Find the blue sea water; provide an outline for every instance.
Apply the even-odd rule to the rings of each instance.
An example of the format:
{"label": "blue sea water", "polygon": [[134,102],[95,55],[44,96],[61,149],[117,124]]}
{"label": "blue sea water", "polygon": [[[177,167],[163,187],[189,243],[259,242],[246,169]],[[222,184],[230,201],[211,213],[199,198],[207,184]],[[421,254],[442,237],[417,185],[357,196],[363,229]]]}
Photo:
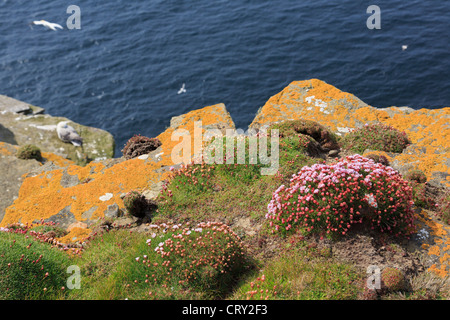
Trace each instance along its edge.
{"label": "blue sea water", "polygon": [[[374,107],[407,106],[414,108],[438,108],[450,105],[450,1],[438,0],[423,1],[415,0],[332,1],[280,0],[157,0],[71,1],[0,0],[0,93],[43,107],[50,115],[67,117],[75,122],[104,129],[112,133],[117,141],[116,157],[127,140],[135,134],[156,136],[168,126],[171,117],[212,104],[225,103],[238,129],[246,129],[259,109],[268,99],[293,81],[317,78],[353,94]],[[66,26],[68,5],[78,5],[81,10],[81,29],[68,30]],[[366,25],[368,5],[378,5],[381,10],[381,29],[369,30]],[[42,19],[61,24],[65,30],[51,31],[38,26],[30,27],[29,22]],[[186,86],[186,94],[176,94],[184,82]],[[401,45],[409,45],[403,52]]]}

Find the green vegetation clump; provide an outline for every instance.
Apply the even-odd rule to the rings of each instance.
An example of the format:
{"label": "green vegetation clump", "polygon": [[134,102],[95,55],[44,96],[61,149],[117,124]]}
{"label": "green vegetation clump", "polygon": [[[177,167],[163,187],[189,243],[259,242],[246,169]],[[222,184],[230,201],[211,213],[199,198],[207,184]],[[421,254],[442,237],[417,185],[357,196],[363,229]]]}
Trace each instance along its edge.
{"label": "green vegetation clump", "polygon": [[318,142],[322,150],[326,151],[334,149],[339,149],[338,139],[337,135],[332,132],[322,125],[314,121],[301,119],[302,120],[293,120],[287,121],[271,126],[268,133],[269,137],[272,129],[278,129],[280,138],[289,137],[295,137],[299,135],[299,134],[308,136]]}
{"label": "green vegetation clump", "polygon": [[50,300],[59,299],[65,296],[67,290],[65,288],[68,276],[66,272],[67,268],[70,264],[69,256],[63,251],[50,247],[50,245],[36,241],[32,238],[24,235],[21,229],[12,228],[5,231],[0,231],[0,300],[42,300],[46,299]]}
{"label": "green vegetation clump", "polygon": [[34,145],[28,144],[20,147],[17,152],[17,157],[20,159],[27,159],[25,160],[31,159],[35,159],[39,161],[43,160],[42,159],[41,152],[39,148]]}
{"label": "green vegetation clump", "polygon": [[230,299],[245,300],[341,300],[356,299],[362,290],[361,281],[363,276],[352,265],[333,260],[327,251],[309,244],[306,240],[293,236],[288,241],[279,257],[270,261],[261,269],[255,269],[250,276],[244,279]]}
{"label": "green vegetation clump", "polygon": [[398,172],[359,155],[355,154],[330,165],[326,164],[316,164],[310,167],[303,167],[297,174],[292,177],[288,186],[280,185],[273,193],[266,216],[273,231],[278,233],[285,234],[301,229],[304,233],[314,233],[323,236],[335,236],[347,234],[353,224],[367,222],[376,230],[391,234],[397,237],[404,236],[409,237],[414,230],[414,216],[411,205],[412,193],[407,181],[403,180]]}
{"label": "green vegetation clump", "polygon": [[393,127],[380,123],[376,123],[372,124],[368,124],[347,134],[343,137],[341,142],[343,147],[357,153],[362,154],[367,149],[397,153],[401,153],[411,142],[405,132],[401,132]]}
{"label": "green vegetation clump", "polygon": [[197,297],[203,299],[215,299],[223,297],[233,286],[238,278],[246,272],[250,265],[239,237],[225,224],[218,222],[207,222],[189,226],[162,224],[140,249],[141,254],[134,258],[133,265],[128,269],[130,273],[128,279],[134,280],[129,284],[151,291],[150,298],[172,298],[177,299],[185,297],[188,291],[190,297]]}
{"label": "green vegetation clump", "polygon": [[212,299],[223,298],[233,287],[238,279],[244,275],[251,266],[239,237],[227,226],[221,223],[208,222],[193,225],[187,224],[182,226],[178,224],[169,225],[164,223],[150,225],[151,230],[147,233],[132,233],[126,230],[114,230],[95,235],[78,262],[82,271],[83,291],[74,292],[72,298],[93,299]]}
{"label": "green vegetation clump", "polygon": [[397,291],[405,289],[406,282],[405,281],[405,277],[402,271],[396,268],[388,267],[384,269],[383,268],[381,275],[382,286],[389,291]]}
{"label": "green vegetation clump", "polygon": [[424,172],[420,170],[412,170],[405,174],[404,178],[409,181],[421,184],[426,182],[427,180],[427,178]]}
{"label": "green vegetation clump", "polygon": [[[306,147],[301,143],[303,138],[295,137],[286,137],[279,140],[279,165],[278,170],[275,174],[269,175],[262,174],[262,169],[270,167],[270,164],[263,163],[259,156],[252,158],[252,142],[259,137],[240,136],[235,139],[233,153],[227,152],[225,137],[222,145],[217,145],[224,148],[219,159],[221,163],[207,164],[207,157],[199,164],[191,163],[172,170],[172,175],[164,184],[162,192],[158,198],[158,212],[154,219],[173,219],[178,222],[193,221],[201,222],[207,219],[217,219],[221,221],[228,221],[243,215],[247,215],[257,220],[262,220],[267,211],[267,205],[271,197],[270,190],[289,178],[304,166],[324,161],[320,158],[313,158],[307,155]],[[217,156],[213,140],[211,144],[211,157]],[[267,150],[269,157],[271,154],[271,139],[268,138]],[[245,151],[242,161],[238,161],[241,154],[238,149],[242,147]]]}
{"label": "green vegetation clump", "polygon": [[60,238],[65,236],[68,232],[63,228],[55,225],[46,224],[44,225],[38,225],[31,228],[30,227],[30,231],[32,231],[45,235],[50,235],[54,238]]}

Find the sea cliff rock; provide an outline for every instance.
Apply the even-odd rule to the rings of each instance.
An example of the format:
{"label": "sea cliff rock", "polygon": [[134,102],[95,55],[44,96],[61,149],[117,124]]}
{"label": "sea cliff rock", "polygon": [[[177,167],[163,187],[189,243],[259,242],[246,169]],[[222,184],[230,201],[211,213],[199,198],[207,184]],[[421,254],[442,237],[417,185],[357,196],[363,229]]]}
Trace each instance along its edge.
{"label": "sea cliff rock", "polygon": [[[113,158],[115,144],[113,136],[109,132],[96,128],[86,126],[72,122],[68,119],[63,117],[54,117],[44,113],[44,109],[30,105],[26,103],[6,96],[0,95],[0,141],[15,145],[34,144],[42,150],[71,160],[78,164],[83,165],[90,161],[97,159]],[[58,137],[56,131],[56,125],[61,121],[69,121],[69,124],[74,127],[83,138],[83,147],[76,147],[69,143],[62,142]]]}
{"label": "sea cliff rock", "polygon": [[18,146],[4,142],[0,142],[0,184],[2,191],[0,194],[0,220],[4,217],[6,207],[10,206],[18,196],[19,190],[26,175],[30,172],[37,170],[39,170],[44,166],[53,168],[62,167],[75,164],[71,161],[51,153],[42,152],[42,160],[38,161],[34,159],[30,159],[26,160],[17,158],[16,153],[17,155]]}
{"label": "sea cliff rock", "polygon": [[149,154],[128,160],[122,158],[94,161],[83,167],[75,165],[63,167],[42,167],[27,174],[20,189],[19,197],[6,209],[6,213],[0,225],[4,226],[13,222],[29,223],[40,220],[57,222],[66,228],[79,220],[89,227],[100,218],[114,214],[124,208],[122,194],[131,190],[138,190],[145,193],[149,197],[156,197],[161,188],[162,181],[167,175],[171,166],[177,165],[172,160],[171,154],[173,147],[180,143],[176,139],[172,141],[172,133],[180,129],[189,134],[193,145],[194,137],[194,123],[200,120],[202,133],[207,129],[234,129],[234,123],[224,105],[219,104],[192,111],[188,113],[172,119],[170,127],[157,137],[163,143],[160,147]]}
{"label": "sea cliff rock", "polygon": [[[131,190],[142,191],[147,198],[156,198],[161,189],[162,182],[170,173],[170,168],[180,164],[174,160],[173,154],[183,137],[188,139],[194,147],[196,129],[200,126],[202,137],[207,129],[217,129],[224,133],[228,129],[235,129],[234,123],[223,104],[218,104],[190,112],[172,119],[168,128],[157,137],[162,143],[160,147],[148,154],[128,160],[122,157],[111,159],[93,161],[84,166],[49,161],[43,164],[35,163],[23,169],[24,175],[17,198],[11,204],[11,198],[0,227],[17,222],[26,223],[43,220],[56,222],[71,232],[64,238],[68,241],[89,234],[89,229],[102,217],[119,217],[124,210],[123,194]],[[263,129],[273,123],[289,120],[302,119],[313,120],[342,136],[354,129],[372,122],[382,122],[406,133],[412,142],[402,153],[384,153],[393,168],[404,174],[413,169],[422,170],[427,177],[429,184],[436,188],[450,188],[450,163],[449,159],[450,145],[450,108],[413,110],[407,107],[394,107],[379,109],[368,105],[350,93],[346,93],[320,80],[295,81],[273,97],[259,110],[249,128],[254,129]],[[431,271],[443,275],[447,273],[450,229],[433,221],[422,209],[423,221],[438,240],[429,241],[429,256],[440,262],[429,267]],[[12,129],[2,129],[3,134],[11,143],[16,137]],[[4,160],[15,146],[3,144]],[[19,105],[15,110],[27,109]],[[366,150],[365,154],[378,151]],[[13,194],[20,185],[16,184]]]}
{"label": "sea cliff rock", "polygon": [[391,162],[401,171],[403,166],[421,170],[425,173],[429,180],[442,187],[450,187],[450,108],[432,109],[423,108],[418,110],[405,107],[376,108],[368,105],[352,94],[344,92],[318,79],[312,79],[303,81],[295,81],[278,93],[270,98],[264,106],[259,109],[249,128],[258,129],[267,128],[270,124],[291,119],[306,119],[318,122],[341,136],[354,129],[362,127],[365,123],[382,122],[406,133],[413,143],[403,153],[391,155]]}

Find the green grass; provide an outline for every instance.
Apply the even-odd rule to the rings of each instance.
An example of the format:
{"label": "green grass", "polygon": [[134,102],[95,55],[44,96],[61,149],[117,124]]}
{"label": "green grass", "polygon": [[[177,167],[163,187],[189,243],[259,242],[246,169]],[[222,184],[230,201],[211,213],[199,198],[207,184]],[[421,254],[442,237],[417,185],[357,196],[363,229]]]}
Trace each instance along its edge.
{"label": "green grass", "polygon": [[65,287],[69,276],[66,272],[68,267],[71,263],[68,254],[55,248],[51,248],[48,244],[40,243],[25,235],[8,232],[0,232],[0,299],[14,300],[18,299],[21,300],[36,299],[43,300],[47,299],[51,300],[63,298],[68,289],[63,290],[60,288]]}
{"label": "green grass", "polygon": [[368,124],[347,134],[340,140],[343,147],[357,153],[362,154],[367,149],[389,152],[401,153],[411,142],[405,133],[398,130],[390,126],[379,123],[372,124]]}
{"label": "green grass", "polygon": [[[279,150],[279,169],[276,175],[261,175],[261,169],[268,166],[263,164],[259,160],[253,165],[249,164],[248,140],[246,143],[246,159],[244,164],[195,164],[179,171],[167,186],[166,192],[158,199],[159,205],[158,212],[155,217],[155,221],[163,221],[167,219],[174,219],[179,222],[188,221],[203,221],[207,219],[216,219],[226,222],[245,215],[257,219],[262,219],[267,211],[267,205],[272,197],[272,193],[279,185],[288,181],[293,174],[298,172],[304,166],[323,161],[322,159],[309,157],[305,147],[299,141],[298,137],[285,137],[280,139]],[[272,149],[269,142],[268,150]]]}
{"label": "green grass", "polygon": [[132,281],[127,277],[128,269],[136,255],[138,254],[141,243],[145,243],[147,236],[139,233],[131,233],[126,230],[118,230],[116,231],[106,232],[93,238],[89,245],[83,253],[82,257],[77,259],[76,264],[80,267],[81,273],[81,288],[72,290],[70,299],[105,300],[123,299],[127,298],[125,291],[126,283]]}
{"label": "green grass", "polygon": [[[202,231],[186,229],[169,230],[165,232],[155,230],[155,235],[139,233],[131,233],[126,230],[120,230],[110,231],[95,237],[77,263],[82,271],[81,290],[71,290],[71,299],[91,299],[96,300],[131,299],[215,299],[224,296],[240,275],[245,273],[252,265],[245,255],[239,240],[229,229],[225,228],[228,232],[222,232],[221,225],[215,226],[203,226]],[[169,254],[164,257],[154,250],[162,246]],[[172,253],[171,243],[178,249]],[[184,240],[177,240],[181,234]]]}
{"label": "green grass", "polygon": [[337,262],[331,259],[327,250],[312,248],[308,248],[305,243],[288,246],[279,256],[266,263],[261,270],[254,272],[253,276],[245,279],[230,298],[231,299],[306,300],[331,300],[356,299],[362,288],[360,284],[363,275],[357,272],[351,265]]}

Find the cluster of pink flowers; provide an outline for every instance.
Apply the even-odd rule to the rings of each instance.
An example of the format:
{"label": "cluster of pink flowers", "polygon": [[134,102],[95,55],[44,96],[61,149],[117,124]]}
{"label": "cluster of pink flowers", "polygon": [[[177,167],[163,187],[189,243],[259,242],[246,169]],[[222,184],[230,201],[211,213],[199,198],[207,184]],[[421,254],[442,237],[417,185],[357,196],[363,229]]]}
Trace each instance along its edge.
{"label": "cluster of pink flowers", "polygon": [[277,285],[274,285],[270,290],[267,288],[263,289],[265,278],[265,277],[264,273],[261,277],[257,277],[256,282],[251,282],[250,285],[252,290],[247,291],[246,294],[246,300],[251,300],[255,299],[262,300],[269,300],[269,298],[274,297],[277,295]]}
{"label": "cluster of pink flowers", "polygon": [[345,235],[353,223],[360,223],[365,219],[369,220],[373,229],[377,229],[382,232],[389,232],[397,236],[404,235],[409,236],[412,231],[414,218],[412,210],[412,193],[407,181],[403,180],[400,174],[392,168],[356,154],[345,158],[331,165],[323,164],[317,164],[303,167],[297,174],[293,176],[288,187],[281,185],[273,194],[272,199],[268,205],[268,212],[266,216],[275,231],[285,232],[298,227],[304,228],[305,232],[316,232],[322,234],[341,234]]}
{"label": "cluster of pink flowers", "polygon": [[150,283],[169,284],[173,278],[178,279],[178,283],[184,286],[197,281],[209,283],[204,278],[212,280],[228,272],[237,264],[241,263],[245,257],[241,240],[227,225],[217,222],[203,222],[193,227],[186,224],[183,228],[181,224],[157,226],[159,236],[155,233],[146,241],[150,249],[143,259],[136,257],[136,261],[145,265],[149,269],[145,282]]}

